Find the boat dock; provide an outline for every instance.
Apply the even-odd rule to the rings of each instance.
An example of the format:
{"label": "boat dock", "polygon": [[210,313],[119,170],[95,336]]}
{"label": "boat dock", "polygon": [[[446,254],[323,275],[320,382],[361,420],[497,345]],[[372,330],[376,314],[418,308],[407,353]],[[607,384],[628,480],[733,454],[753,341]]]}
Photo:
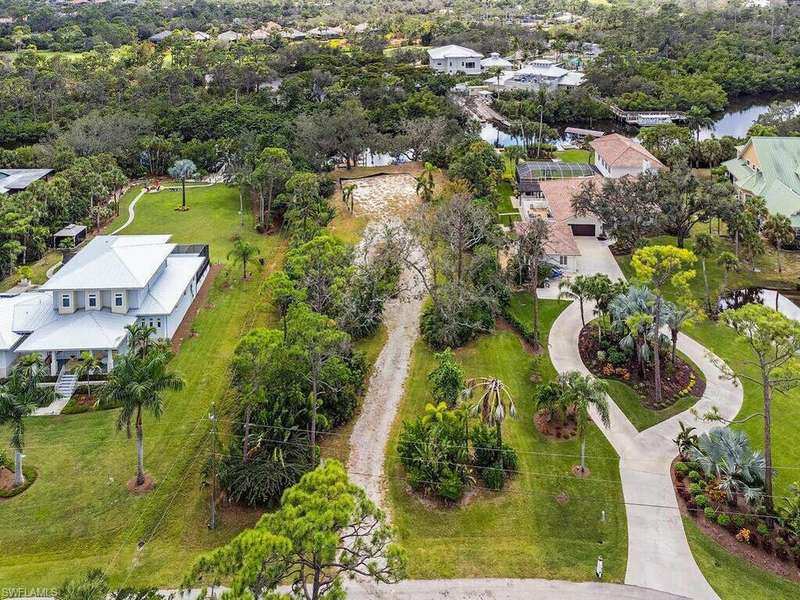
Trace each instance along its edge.
{"label": "boat dock", "polygon": [[671,123],[675,121],[682,121],[686,119],[686,113],[679,111],[628,111],[621,109],[613,104],[607,103],[610,110],[618,119],[632,125],[646,126]]}

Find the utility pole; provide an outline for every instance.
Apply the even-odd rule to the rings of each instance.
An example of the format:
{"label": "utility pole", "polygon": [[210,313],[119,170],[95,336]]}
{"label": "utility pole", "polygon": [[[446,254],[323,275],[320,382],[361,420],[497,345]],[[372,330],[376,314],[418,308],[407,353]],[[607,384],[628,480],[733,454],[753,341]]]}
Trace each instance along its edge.
{"label": "utility pole", "polygon": [[212,402],[209,418],[211,425],[211,443],[212,453],[211,476],[211,487],[210,514],[209,529],[214,530],[217,523],[216,508],[217,486],[217,423],[215,402]]}

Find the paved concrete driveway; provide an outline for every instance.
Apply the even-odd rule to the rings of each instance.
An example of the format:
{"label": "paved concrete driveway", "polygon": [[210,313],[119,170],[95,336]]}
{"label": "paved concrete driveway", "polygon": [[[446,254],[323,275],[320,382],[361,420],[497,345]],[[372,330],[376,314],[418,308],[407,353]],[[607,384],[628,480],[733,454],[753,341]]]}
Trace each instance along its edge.
{"label": "paved concrete driveway", "polygon": [[625,278],[616,261],[610,251],[608,241],[600,241],[593,237],[576,236],[575,241],[581,253],[579,260],[579,272],[583,274],[590,275],[596,273],[605,273],[613,280]]}

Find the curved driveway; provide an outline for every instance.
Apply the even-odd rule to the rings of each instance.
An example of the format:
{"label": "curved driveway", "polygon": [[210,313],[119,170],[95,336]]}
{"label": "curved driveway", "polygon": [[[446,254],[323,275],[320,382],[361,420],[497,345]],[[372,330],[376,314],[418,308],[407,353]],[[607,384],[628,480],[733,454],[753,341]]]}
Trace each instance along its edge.
{"label": "curved driveway", "polygon": [[[677,453],[673,440],[679,430],[679,420],[704,432],[715,424],[699,421],[688,410],[642,432],[638,431],[610,398],[611,427],[607,429],[602,426],[596,414],[591,415],[620,456],[620,470],[628,523],[628,559],[625,583],[693,598],[718,599],[694,560],[686,538],[670,476],[670,465]],[[733,418],[739,412],[743,399],[742,387],[724,378],[715,363],[718,359],[689,337],[681,334],[677,345],[704,373],[707,384],[704,396],[695,406],[700,415],[715,405],[724,418]],[[559,373],[573,370],[588,373],[578,353],[578,334],[581,328],[580,310],[576,302],[561,313],[551,329],[548,343],[551,360]],[[581,265],[583,273],[604,272],[613,278],[625,278],[606,245],[592,238],[577,238],[581,254]],[[590,303],[585,308],[589,315],[594,307]]]}

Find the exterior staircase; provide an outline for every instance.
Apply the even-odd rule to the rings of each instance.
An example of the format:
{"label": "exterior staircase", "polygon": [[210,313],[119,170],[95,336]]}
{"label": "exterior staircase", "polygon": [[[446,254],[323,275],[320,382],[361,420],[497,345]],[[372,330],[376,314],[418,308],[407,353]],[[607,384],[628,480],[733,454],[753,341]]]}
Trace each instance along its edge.
{"label": "exterior staircase", "polygon": [[78,384],[78,378],[76,374],[67,373],[65,367],[62,367],[55,385],[55,399],[50,405],[36,409],[33,413],[33,416],[52,416],[59,415],[72,396]]}
{"label": "exterior staircase", "polygon": [[78,379],[77,375],[69,373],[63,370],[62,370],[56,383],[55,387],[56,395],[60,398],[64,398],[68,400],[71,398],[77,386]]}

